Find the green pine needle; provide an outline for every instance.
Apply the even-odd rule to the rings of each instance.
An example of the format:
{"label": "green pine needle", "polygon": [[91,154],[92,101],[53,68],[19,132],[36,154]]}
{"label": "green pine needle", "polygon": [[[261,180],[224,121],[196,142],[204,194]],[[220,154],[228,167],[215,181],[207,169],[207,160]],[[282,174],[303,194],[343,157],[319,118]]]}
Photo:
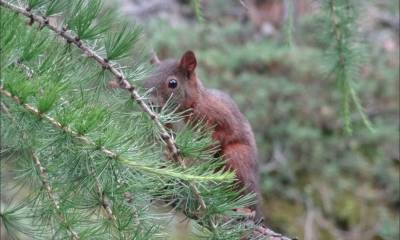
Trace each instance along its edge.
{"label": "green pine needle", "polygon": [[112,33],[108,34],[105,43],[105,48],[108,61],[109,60],[117,60],[125,57],[130,55],[130,51],[133,47],[139,38],[141,31],[137,26],[129,27],[126,22],[118,33]]}
{"label": "green pine needle", "polygon": [[68,1],[60,0],[51,0],[49,4],[45,13],[45,16],[49,17],[50,16],[56,15],[63,12],[67,12],[66,11],[70,5],[69,3],[68,5]]}

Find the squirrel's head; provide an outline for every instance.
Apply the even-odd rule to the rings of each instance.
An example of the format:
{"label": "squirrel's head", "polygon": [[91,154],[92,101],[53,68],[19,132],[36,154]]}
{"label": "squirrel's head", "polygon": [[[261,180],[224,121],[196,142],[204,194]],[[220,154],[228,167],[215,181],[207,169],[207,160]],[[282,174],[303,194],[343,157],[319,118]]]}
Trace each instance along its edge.
{"label": "squirrel's head", "polygon": [[186,51],[179,60],[173,59],[169,59],[160,61],[155,54],[150,62],[154,65],[153,73],[145,80],[144,85],[145,88],[151,91],[151,99],[154,104],[162,107],[170,97],[175,104],[178,104],[182,110],[192,107],[196,102],[199,96],[201,84],[197,78],[195,72],[197,61],[195,55],[192,51]]}

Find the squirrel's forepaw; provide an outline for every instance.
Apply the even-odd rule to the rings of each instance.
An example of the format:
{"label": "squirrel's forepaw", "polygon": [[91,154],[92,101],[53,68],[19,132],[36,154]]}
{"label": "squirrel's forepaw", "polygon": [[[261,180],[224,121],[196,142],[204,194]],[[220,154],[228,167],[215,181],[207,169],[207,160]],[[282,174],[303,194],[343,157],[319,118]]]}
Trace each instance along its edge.
{"label": "squirrel's forepaw", "polygon": [[256,215],[256,212],[253,210],[249,208],[239,208],[235,209],[235,211],[243,215],[248,219],[255,219]]}

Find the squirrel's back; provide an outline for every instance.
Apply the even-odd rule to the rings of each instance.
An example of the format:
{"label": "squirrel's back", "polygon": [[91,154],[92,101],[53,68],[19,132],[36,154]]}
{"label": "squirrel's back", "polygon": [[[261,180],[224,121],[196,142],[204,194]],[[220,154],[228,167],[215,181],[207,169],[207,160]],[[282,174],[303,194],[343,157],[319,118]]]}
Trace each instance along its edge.
{"label": "squirrel's back", "polygon": [[251,127],[248,121],[242,113],[237,105],[229,95],[222,91],[215,89],[204,89],[200,99],[201,99],[193,110],[200,117],[202,116],[209,120],[211,125],[216,125],[216,132],[223,131],[224,136],[216,136],[220,142],[222,146],[225,145],[238,142],[250,145],[254,150],[256,156],[256,145]]}

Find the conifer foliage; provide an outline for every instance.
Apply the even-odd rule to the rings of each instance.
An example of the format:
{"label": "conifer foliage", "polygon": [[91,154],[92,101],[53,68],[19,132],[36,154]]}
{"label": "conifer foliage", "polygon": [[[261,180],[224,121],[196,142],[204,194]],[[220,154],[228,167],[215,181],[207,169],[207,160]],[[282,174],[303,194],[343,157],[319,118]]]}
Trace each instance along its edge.
{"label": "conifer foliage", "polygon": [[[203,237],[217,239],[238,239],[247,231],[251,233],[252,227],[241,222],[242,216],[232,209],[248,206],[253,203],[253,196],[243,196],[232,190],[234,174],[222,169],[222,160],[213,157],[212,142],[209,132],[200,125],[187,127],[176,135],[165,128],[165,124],[179,121],[183,115],[175,112],[171,104],[158,111],[152,108],[136,83],[145,76],[149,67],[139,57],[138,42],[141,30],[121,21],[115,13],[105,8],[100,0],[42,0],[8,1],[0,0],[1,22],[1,145],[2,195],[0,216],[2,232],[12,239],[23,239],[27,237],[38,239],[145,239],[164,238],[163,217],[152,209],[155,202],[170,203],[190,218],[194,219],[195,233]],[[113,79],[117,81],[122,89],[113,91],[107,89],[107,82]]]}
{"label": "conifer foliage", "polygon": [[356,6],[362,5],[355,0],[326,0],[321,2],[323,3],[322,13],[326,18],[326,24],[320,25],[326,28],[321,31],[323,33],[321,37],[328,47],[327,56],[327,65],[331,74],[333,74],[340,92],[342,101],[341,106],[345,132],[352,133],[352,122],[350,115],[352,110],[350,106],[354,105],[355,110],[361,115],[362,121],[369,131],[373,131],[372,126],[361,105],[360,100],[356,92],[356,80],[360,78],[359,74],[362,63],[362,58],[364,54],[361,47],[362,44],[357,33],[357,18],[358,12]]}

